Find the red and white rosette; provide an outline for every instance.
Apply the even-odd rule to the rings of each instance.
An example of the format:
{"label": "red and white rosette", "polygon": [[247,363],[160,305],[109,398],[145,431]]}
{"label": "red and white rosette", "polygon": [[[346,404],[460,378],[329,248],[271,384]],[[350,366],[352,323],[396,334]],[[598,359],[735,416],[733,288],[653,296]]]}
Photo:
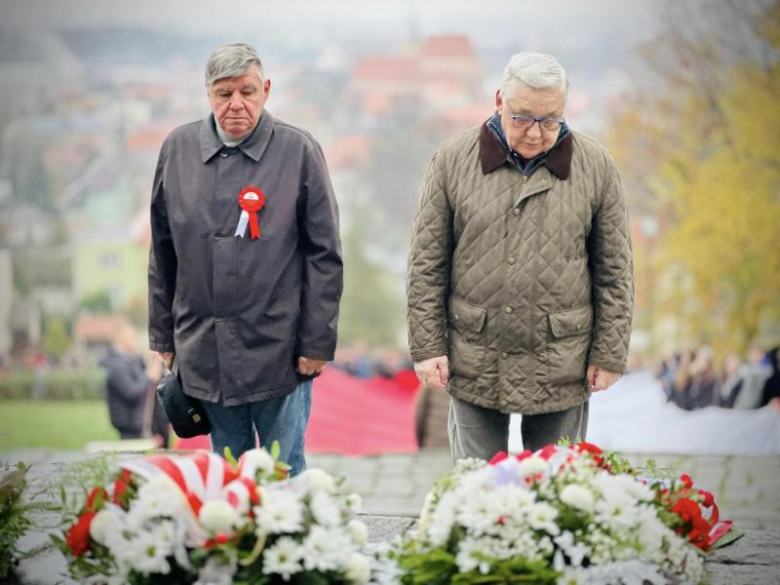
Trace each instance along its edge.
{"label": "red and white rosette", "polygon": [[257,213],[265,206],[265,195],[259,188],[253,187],[247,187],[242,189],[238,196],[238,204],[242,210],[236,231],[234,236],[243,238],[246,232],[247,224],[249,224],[250,229],[251,239],[257,239],[261,237]]}

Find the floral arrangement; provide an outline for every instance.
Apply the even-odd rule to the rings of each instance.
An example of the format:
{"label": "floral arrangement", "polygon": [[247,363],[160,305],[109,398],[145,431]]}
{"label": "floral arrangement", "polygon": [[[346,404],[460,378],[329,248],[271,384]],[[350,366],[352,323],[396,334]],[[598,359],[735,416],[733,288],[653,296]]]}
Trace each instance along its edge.
{"label": "floral arrangement", "polygon": [[511,458],[502,452],[488,463],[480,460],[464,460],[428,494],[416,532],[403,536],[385,556],[378,570],[385,581],[411,585],[526,582],[569,584],[581,583],[621,585],[678,582],[699,583],[702,577],[703,553],[714,546],[731,528],[731,523],[720,521],[712,493],[696,488],[687,474],[673,479],[642,478],[626,461],[604,453],[594,445],[582,443],[575,445],[548,446],[534,454],[528,451]]}
{"label": "floral arrangement", "polygon": [[124,464],[107,485],[92,487],[79,511],[67,519],[63,537],[53,537],[68,559],[70,575],[80,582],[129,584],[174,583],[222,584],[239,583],[265,584],[280,583],[366,583],[370,576],[369,562],[360,552],[367,539],[367,526],[354,518],[361,504],[360,496],[344,493],[340,482],[321,470],[311,469],[294,478],[288,478],[289,466],[278,460],[278,444],[270,453],[264,449],[248,450],[236,463],[204,451],[188,455],[152,455]]}

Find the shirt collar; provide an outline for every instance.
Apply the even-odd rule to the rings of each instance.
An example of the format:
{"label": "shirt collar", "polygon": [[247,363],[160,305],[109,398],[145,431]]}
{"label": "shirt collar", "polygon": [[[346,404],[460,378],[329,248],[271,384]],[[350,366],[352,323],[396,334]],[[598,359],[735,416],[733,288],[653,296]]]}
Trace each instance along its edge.
{"label": "shirt collar", "polygon": [[[480,160],[483,174],[489,174],[509,162],[509,148],[491,127],[492,117],[481,126],[479,138]],[[573,136],[566,126],[562,131],[556,144],[546,153],[537,158],[544,157],[542,163],[557,177],[562,180],[569,179],[571,163],[573,152]]]}
{"label": "shirt collar", "polygon": [[[236,147],[257,163],[268,145],[273,132],[275,121],[273,117],[268,111],[264,110],[255,128],[250,135],[246,138]],[[225,147],[216,130],[216,122],[212,113],[202,121],[200,131],[200,146],[202,162],[205,163]]]}

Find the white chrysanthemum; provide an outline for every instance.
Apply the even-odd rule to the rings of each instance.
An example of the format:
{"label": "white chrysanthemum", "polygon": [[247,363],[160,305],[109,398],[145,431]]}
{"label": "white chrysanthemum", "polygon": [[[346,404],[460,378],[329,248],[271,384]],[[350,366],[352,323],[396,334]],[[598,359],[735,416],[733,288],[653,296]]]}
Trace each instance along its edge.
{"label": "white chrysanthemum", "polygon": [[354,513],[359,512],[362,507],[363,500],[360,494],[352,493],[347,496],[346,501],[346,505],[349,510]]}
{"label": "white chrysanthemum", "polygon": [[460,572],[467,573],[478,569],[483,574],[488,574],[490,570],[490,564],[481,557],[499,557],[491,548],[491,539],[466,537],[458,544],[458,552],[456,556],[456,562]]}
{"label": "white chrysanthemum", "polygon": [[592,492],[585,487],[575,484],[568,484],[560,493],[560,500],[564,503],[578,510],[588,513],[592,512],[594,504],[594,497]]}
{"label": "white chrysanthemum", "polygon": [[368,559],[363,555],[353,551],[346,560],[344,567],[346,580],[352,585],[363,585],[369,581],[371,574],[371,568]]}
{"label": "white chrysanthemum", "polygon": [[123,529],[125,513],[120,507],[109,503],[102,510],[98,511],[91,522],[89,532],[92,539],[99,544],[107,547],[108,534],[114,531],[118,531]]}
{"label": "white chrysanthemum", "polygon": [[302,475],[308,486],[310,491],[314,492],[318,491],[322,491],[328,494],[333,494],[336,490],[336,483],[333,477],[327,473],[319,469],[307,469]]}
{"label": "white chrysanthemum", "polygon": [[231,558],[229,561],[225,561],[222,557],[210,556],[203,567],[201,567],[198,573],[198,579],[194,585],[233,585],[234,580],[233,578],[237,569],[237,563],[235,558]]}
{"label": "white chrysanthemum", "polygon": [[451,492],[443,495],[435,509],[430,516],[427,533],[429,540],[433,546],[441,546],[448,540],[454,524],[456,516],[456,509],[458,502],[457,497]]}
{"label": "white chrysanthemum", "polygon": [[179,487],[171,478],[164,474],[159,474],[143,484],[139,487],[137,498],[131,502],[130,508],[127,519],[129,525],[137,528],[150,519],[162,517],[175,518],[186,520],[188,516],[193,517],[191,508],[185,496]]}
{"label": "white chrysanthemum", "polygon": [[555,543],[569,559],[572,566],[579,567],[585,558],[587,558],[591,551],[589,546],[576,542],[573,533],[567,530],[553,539]]}
{"label": "white chrysanthemum", "polygon": [[558,514],[557,509],[547,503],[541,502],[536,502],[529,507],[527,518],[530,526],[536,530],[543,530],[554,537],[559,534],[560,530],[555,521]]}
{"label": "white chrysanthemum", "polygon": [[264,475],[269,475],[273,473],[275,464],[271,455],[265,449],[262,448],[258,449],[253,449],[246,452],[241,456],[241,463],[242,471],[253,478],[260,472]]}
{"label": "white chrysanthemum", "polygon": [[336,503],[333,498],[323,491],[318,491],[311,496],[310,509],[312,514],[316,522],[321,525],[327,527],[335,527],[341,523],[341,513]]}
{"label": "white chrysanthemum", "polygon": [[549,468],[548,462],[539,456],[534,455],[529,457],[528,457],[519,462],[518,471],[524,476],[531,476],[538,473],[545,473]]}
{"label": "white chrysanthemum", "polygon": [[500,517],[508,510],[503,504],[501,497],[496,496],[503,490],[498,489],[491,491],[485,490],[476,493],[468,500],[460,506],[456,519],[459,524],[468,528],[471,533],[478,534],[484,534],[498,522]]}
{"label": "white chrysanthemum", "polygon": [[139,532],[134,539],[128,541],[126,548],[122,551],[112,550],[116,558],[121,558],[135,571],[144,575],[157,574],[168,574],[170,570],[170,565],[167,559],[173,552],[170,547],[159,541],[157,533],[152,530]]}
{"label": "white chrysanthemum", "polygon": [[302,570],[301,560],[303,555],[303,551],[300,545],[291,537],[280,537],[274,545],[266,549],[263,553],[263,573],[268,574],[278,574],[286,581],[290,580],[290,576]]}
{"label": "white chrysanthemum", "polygon": [[236,510],[227,502],[223,500],[213,500],[205,503],[201,508],[199,515],[200,524],[207,530],[214,532],[218,532],[225,533],[231,531],[236,526],[239,521],[239,516]]}
{"label": "white chrysanthemum", "polygon": [[367,543],[368,539],[368,528],[366,524],[359,520],[354,519],[349,521],[347,526],[352,540],[355,544],[361,547]]}
{"label": "white chrysanthemum", "polygon": [[344,564],[351,549],[351,543],[343,530],[333,529],[327,529],[320,526],[314,525],[303,542],[303,552],[304,565],[307,570],[317,570],[322,571],[337,570]]}
{"label": "white chrysanthemum", "polygon": [[295,494],[278,488],[264,490],[264,497],[261,497],[261,505],[253,508],[257,527],[256,531],[258,535],[273,533],[293,533],[302,529],[303,515],[303,506]]}

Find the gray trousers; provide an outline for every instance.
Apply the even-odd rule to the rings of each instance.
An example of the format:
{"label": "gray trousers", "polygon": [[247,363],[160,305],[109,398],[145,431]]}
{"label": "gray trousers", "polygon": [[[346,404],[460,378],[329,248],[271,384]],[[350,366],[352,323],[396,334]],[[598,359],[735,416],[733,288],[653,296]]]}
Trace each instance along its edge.
{"label": "gray trousers", "polygon": [[[471,457],[489,460],[498,452],[508,450],[510,415],[494,410],[471,404],[451,397],[448,418],[448,433],[453,460]],[[554,444],[566,436],[573,443],[585,440],[587,429],[589,400],[584,403],[563,411],[534,415],[522,415],[521,432],[524,449],[535,451],[549,444]]]}

